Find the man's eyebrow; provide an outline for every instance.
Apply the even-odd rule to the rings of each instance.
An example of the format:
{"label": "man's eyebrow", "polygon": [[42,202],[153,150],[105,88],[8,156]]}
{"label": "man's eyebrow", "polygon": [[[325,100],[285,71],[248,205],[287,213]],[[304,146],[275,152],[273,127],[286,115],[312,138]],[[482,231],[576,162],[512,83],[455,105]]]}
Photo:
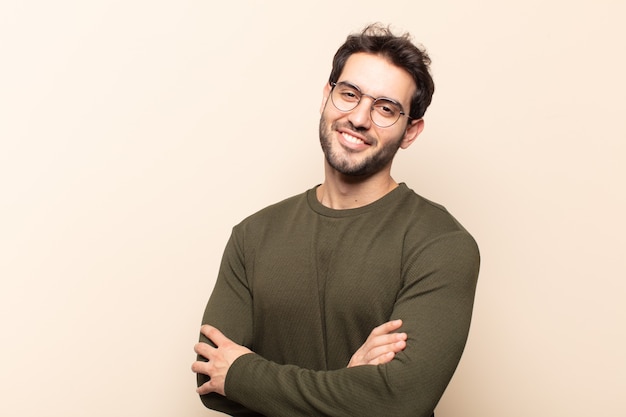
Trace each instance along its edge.
{"label": "man's eyebrow", "polygon": [[342,84],[350,86],[356,88],[362,95],[366,95],[375,99],[384,99],[392,102],[396,104],[400,107],[402,111],[404,111],[404,107],[401,102],[400,100],[392,98],[388,96],[382,96],[374,97],[373,95],[366,93],[363,92],[361,88],[357,85],[349,81],[343,80],[345,81],[337,81],[336,83],[337,85]]}

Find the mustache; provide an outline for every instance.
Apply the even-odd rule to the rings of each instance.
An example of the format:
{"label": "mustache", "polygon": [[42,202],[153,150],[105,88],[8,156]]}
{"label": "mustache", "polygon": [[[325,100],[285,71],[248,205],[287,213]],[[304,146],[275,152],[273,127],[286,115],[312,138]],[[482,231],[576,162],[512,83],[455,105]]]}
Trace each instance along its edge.
{"label": "mustache", "polygon": [[336,122],[338,121],[332,123],[331,127],[333,130],[337,130],[342,129],[352,130],[359,133],[365,130],[367,130],[362,127],[357,127],[353,125],[350,121],[340,122]]}

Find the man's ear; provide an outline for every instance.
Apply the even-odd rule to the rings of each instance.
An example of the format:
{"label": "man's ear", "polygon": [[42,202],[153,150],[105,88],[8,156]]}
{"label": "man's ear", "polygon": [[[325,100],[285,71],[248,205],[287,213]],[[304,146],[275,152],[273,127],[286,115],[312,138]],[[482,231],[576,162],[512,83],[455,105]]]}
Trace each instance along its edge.
{"label": "man's ear", "polygon": [[404,137],[400,145],[401,148],[404,149],[408,148],[422,132],[424,128],[424,119],[419,119],[417,120],[412,120],[408,126],[405,132]]}
{"label": "man's ear", "polygon": [[320,108],[320,114],[322,114],[330,95],[331,89],[330,83],[326,82],[323,89],[323,96]]}

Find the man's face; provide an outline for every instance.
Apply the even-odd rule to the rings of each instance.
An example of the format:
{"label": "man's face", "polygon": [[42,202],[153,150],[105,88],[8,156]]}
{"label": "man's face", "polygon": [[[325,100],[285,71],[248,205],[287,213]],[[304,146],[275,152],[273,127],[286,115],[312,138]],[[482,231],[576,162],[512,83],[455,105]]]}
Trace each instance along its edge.
{"label": "man's face", "polygon": [[368,96],[389,98],[399,103],[407,113],[410,109],[410,101],[416,87],[410,75],[404,70],[395,66],[380,56],[362,53],[357,53],[349,57],[337,82],[347,82],[358,87],[364,95],[357,107],[348,112],[342,112],[335,107],[330,99],[331,86],[325,85],[320,118],[320,142],[325,155],[327,164],[339,173],[350,176],[370,176],[384,170],[390,171],[392,161],[398,149],[408,147],[421,131],[423,126],[423,121],[411,121],[403,116],[390,127],[382,128],[373,123],[370,116],[373,99]]}

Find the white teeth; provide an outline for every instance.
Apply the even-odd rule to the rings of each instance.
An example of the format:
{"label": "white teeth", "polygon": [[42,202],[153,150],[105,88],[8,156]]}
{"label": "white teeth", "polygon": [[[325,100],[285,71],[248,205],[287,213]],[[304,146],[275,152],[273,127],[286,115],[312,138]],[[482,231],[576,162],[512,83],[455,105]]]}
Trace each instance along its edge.
{"label": "white teeth", "polygon": [[357,138],[346,133],[342,133],[343,137],[349,142],[356,144],[361,144],[365,142]]}

